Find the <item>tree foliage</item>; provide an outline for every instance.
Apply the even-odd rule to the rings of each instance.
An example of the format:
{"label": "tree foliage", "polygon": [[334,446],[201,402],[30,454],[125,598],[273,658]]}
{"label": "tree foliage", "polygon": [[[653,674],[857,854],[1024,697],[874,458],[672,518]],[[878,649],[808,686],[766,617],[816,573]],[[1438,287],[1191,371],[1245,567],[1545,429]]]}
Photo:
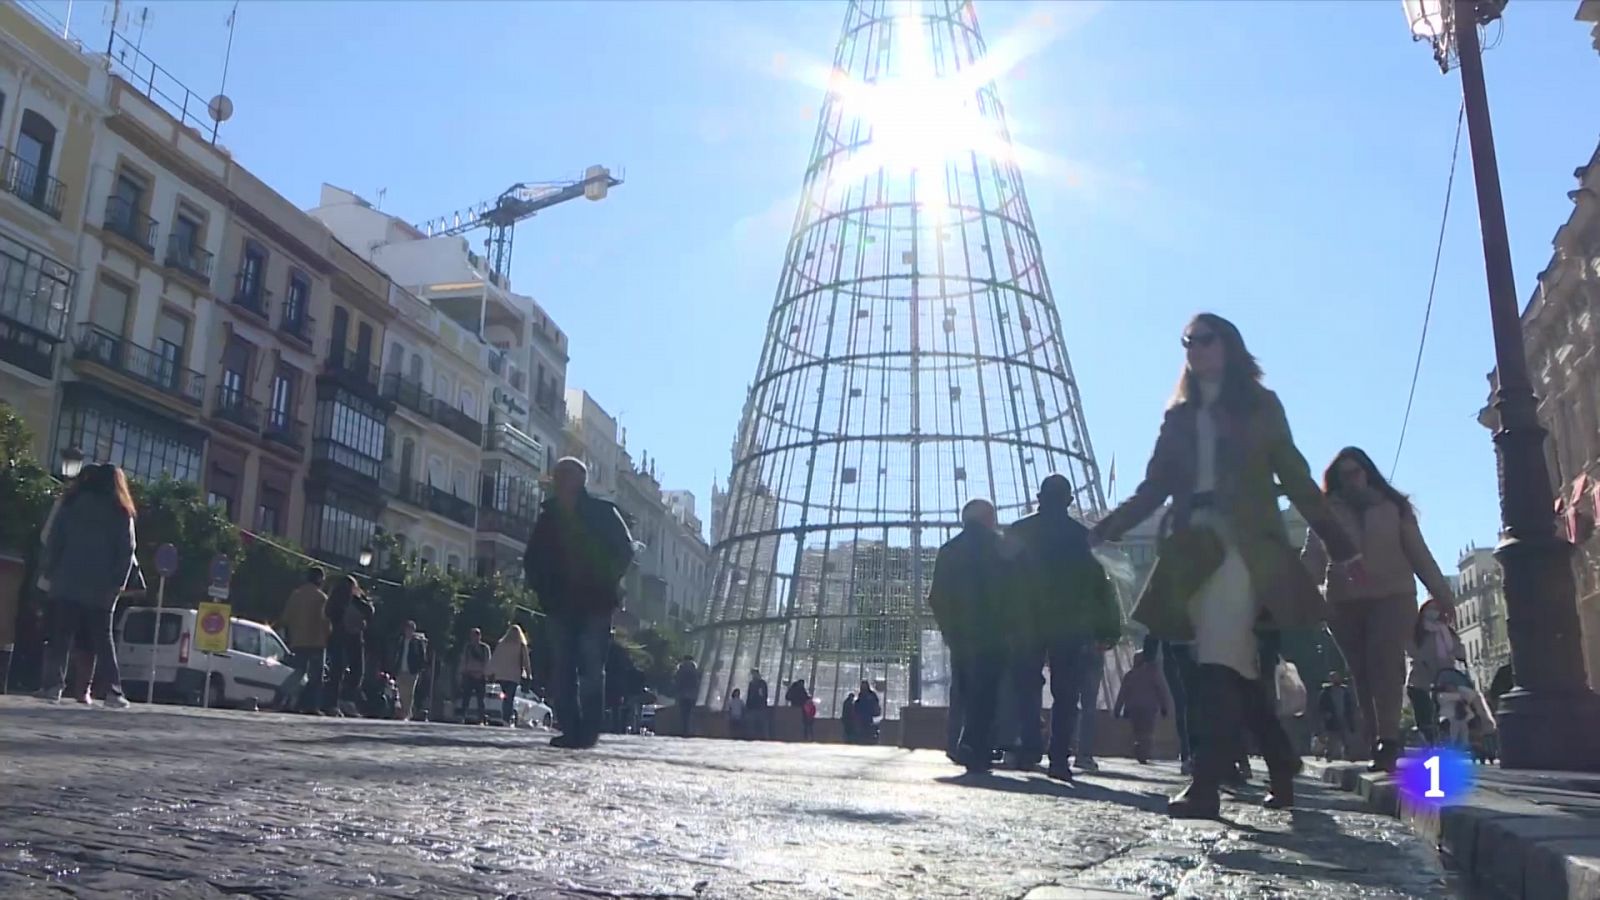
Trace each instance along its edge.
{"label": "tree foliage", "polygon": [[0,549],[28,551],[38,544],[38,534],[54,496],[57,486],[47,469],[34,458],[31,449],[32,435],[23,420],[9,404],[0,400]]}
{"label": "tree foliage", "polygon": [[206,599],[213,559],[220,554],[236,566],[244,552],[239,534],[223,513],[205,502],[196,486],[191,483],[164,478],[155,482],[132,482],[132,492],[137,509],[137,557],[151,589],[155,589],[155,554],[160,545],[171,542],[178,551],[178,569],[167,582],[165,603],[170,606],[194,607]]}
{"label": "tree foliage", "polygon": [[662,694],[670,693],[676,668],[685,653],[685,645],[677,635],[652,626],[641,629],[624,642],[624,648],[628,649],[643,676],[645,685]]}

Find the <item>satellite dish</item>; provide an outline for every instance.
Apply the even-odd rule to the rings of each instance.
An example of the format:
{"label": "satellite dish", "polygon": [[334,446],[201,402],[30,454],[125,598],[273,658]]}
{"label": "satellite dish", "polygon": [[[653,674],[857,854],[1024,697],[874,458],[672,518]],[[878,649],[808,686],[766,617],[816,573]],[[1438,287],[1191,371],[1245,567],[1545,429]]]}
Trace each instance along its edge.
{"label": "satellite dish", "polygon": [[230,98],[223,94],[219,94],[210,100],[207,107],[208,113],[213,120],[218,123],[224,122],[231,118],[234,111],[234,105]]}

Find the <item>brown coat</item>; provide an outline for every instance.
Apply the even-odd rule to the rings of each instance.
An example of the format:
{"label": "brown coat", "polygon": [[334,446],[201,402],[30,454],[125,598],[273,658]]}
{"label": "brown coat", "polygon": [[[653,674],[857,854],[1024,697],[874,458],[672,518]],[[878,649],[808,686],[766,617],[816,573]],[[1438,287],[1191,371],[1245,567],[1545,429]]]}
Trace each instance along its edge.
{"label": "brown coat", "polygon": [[[1275,627],[1287,629],[1313,626],[1327,619],[1326,602],[1289,540],[1278,506],[1278,495],[1285,494],[1338,561],[1348,560],[1356,554],[1355,546],[1338,525],[1294,441],[1281,403],[1274,393],[1262,388],[1254,411],[1242,415],[1216,409],[1217,428],[1215,508],[1231,524],[1239,550],[1250,573],[1258,607],[1268,612]],[[1170,498],[1173,502],[1160,530],[1162,536],[1185,532],[1190,521],[1198,461],[1197,404],[1183,403],[1167,410],[1144,479],[1132,496],[1094,527],[1098,537],[1113,541],[1157,511]],[[1187,604],[1215,567],[1196,564],[1194,560],[1174,558],[1179,543],[1162,541],[1155,567],[1132,616],[1161,640],[1193,640],[1194,632]]]}
{"label": "brown coat", "polygon": [[323,611],[327,597],[318,586],[306,582],[294,590],[289,597],[279,624],[286,631],[292,649],[325,649],[331,629]]}
{"label": "brown coat", "polygon": [[1342,528],[1359,542],[1365,578],[1361,584],[1354,584],[1332,564],[1322,543],[1314,534],[1309,537],[1302,556],[1314,578],[1326,584],[1326,598],[1334,603],[1349,599],[1371,599],[1403,595],[1416,596],[1415,580],[1420,579],[1433,597],[1451,605],[1455,604],[1453,592],[1427,545],[1414,514],[1404,512],[1392,501],[1383,499],[1360,511],[1335,497],[1330,499],[1330,507]]}

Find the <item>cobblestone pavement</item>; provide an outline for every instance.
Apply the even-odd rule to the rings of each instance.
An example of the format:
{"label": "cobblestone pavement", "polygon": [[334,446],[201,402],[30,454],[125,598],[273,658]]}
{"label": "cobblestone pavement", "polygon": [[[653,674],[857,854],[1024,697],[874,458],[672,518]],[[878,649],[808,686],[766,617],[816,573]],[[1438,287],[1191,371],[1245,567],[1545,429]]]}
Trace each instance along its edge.
{"label": "cobblestone pavement", "polygon": [[1178,823],[1163,816],[1164,795],[1180,781],[1174,766],[1104,761],[1105,771],[1070,787],[1017,772],[967,779],[936,753],[874,747],[748,743],[651,737],[612,738],[590,753],[553,750],[539,734],[485,728],[323,719],[164,707],[111,711],[0,697],[0,896],[321,897],[908,897],[1442,898],[1456,896],[1436,857],[1398,822],[1360,811],[1358,801],[1301,779],[1302,809],[1291,813],[1262,810],[1254,791],[1226,807],[1227,823]]}

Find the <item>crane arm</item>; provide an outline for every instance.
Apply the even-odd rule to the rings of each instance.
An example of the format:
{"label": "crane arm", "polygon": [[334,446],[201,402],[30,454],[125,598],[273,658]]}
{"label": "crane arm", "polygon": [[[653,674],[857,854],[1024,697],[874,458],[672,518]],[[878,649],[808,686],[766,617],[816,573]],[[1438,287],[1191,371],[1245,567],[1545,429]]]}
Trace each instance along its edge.
{"label": "crane arm", "polygon": [[448,216],[440,217],[418,225],[418,230],[431,237],[460,235],[484,227],[509,227],[549,207],[583,196],[603,197],[606,191],[623,183],[604,167],[596,167],[577,181],[518,183],[503,191],[495,200],[482,202]]}

